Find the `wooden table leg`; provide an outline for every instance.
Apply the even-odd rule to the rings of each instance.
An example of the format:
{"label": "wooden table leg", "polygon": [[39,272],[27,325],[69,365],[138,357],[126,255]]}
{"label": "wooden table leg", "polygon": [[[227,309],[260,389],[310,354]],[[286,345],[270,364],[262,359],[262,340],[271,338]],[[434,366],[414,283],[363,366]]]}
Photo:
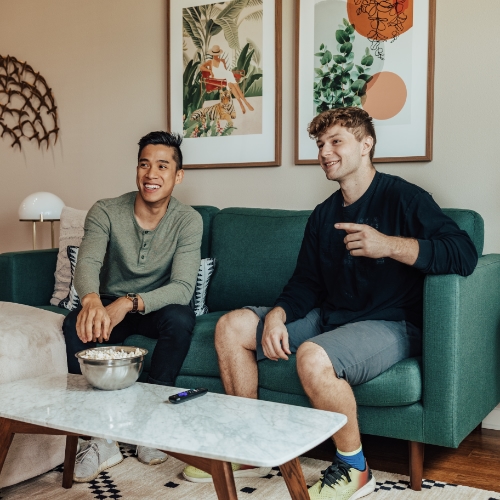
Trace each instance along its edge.
{"label": "wooden table leg", "polygon": [[285,481],[292,500],[309,500],[310,498],[304,476],[301,467],[299,459],[296,458],[280,466],[281,473]]}
{"label": "wooden table leg", "polygon": [[1,472],[14,436],[14,434],[12,431],[12,423],[10,419],[0,418],[0,472]]}
{"label": "wooden table leg", "polygon": [[222,461],[192,456],[166,450],[161,450],[177,459],[205,471],[213,476],[213,482],[219,500],[238,500],[231,463]]}
{"label": "wooden table leg", "polygon": [[65,457],[63,475],[63,480],[62,484],[63,488],[70,489],[73,484],[73,477],[75,465],[75,461],[77,448],[78,444],[78,436],[68,435],[66,438],[66,442]]}
{"label": "wooden table leg", "polygon": [[214,486],[219,500],[238,500],[231,463],[214,460],[212,462],[211,473],[213,477]]}

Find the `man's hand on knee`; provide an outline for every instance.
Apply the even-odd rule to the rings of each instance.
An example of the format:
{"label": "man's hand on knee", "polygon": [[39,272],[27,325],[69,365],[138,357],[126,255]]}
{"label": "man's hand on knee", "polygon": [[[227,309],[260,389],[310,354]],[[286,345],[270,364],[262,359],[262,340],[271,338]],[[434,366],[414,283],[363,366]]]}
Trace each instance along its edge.
{"label": "man's hand on knee", "polygon": [[77,317],[76,329],[78,337],[85,343],[92,341],[100,341],[109,339],[110,327],[110,318],[98,295],[94,293],[90,293],[82,298],[82,309]]}
{"label": "man's hand on knee", "polygon": [[282,359],[287,360],[291,352],[289,348],[288,332],[285,324],[286,316],[284,311],[281,307],[277,307],[269,312],[265,319],[262,340],[262,344],[264,355],[268,358],[274,360]]}

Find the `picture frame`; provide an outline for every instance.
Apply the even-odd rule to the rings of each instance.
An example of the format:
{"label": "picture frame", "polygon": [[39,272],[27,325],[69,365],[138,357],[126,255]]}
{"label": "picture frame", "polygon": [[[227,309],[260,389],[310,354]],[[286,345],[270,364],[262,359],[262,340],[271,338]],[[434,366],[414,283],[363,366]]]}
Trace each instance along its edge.
{"label": "picture frame", "polygon": [[390,3],[383,0],[296,0],[295,7],[296,34],[295,41],[295,164],[318,164],[316,144],[307,133],[308,124],[319,112],[332,108],[352,105],[362,107],[373,117],[377,138],[374,163],[432,161],[436,0],[394,0],[391,11],[383,10]]}
{"label": "picture frame", "polygon": [[281,103],[282,73],[281,64],[282,36],[282,0],[167,0],[167,76],[168,86],[167,109],[167,126],[170,131],[182,133],[184,137],[182,148],[185,168],[254,167],[279,166],[281,162]]}

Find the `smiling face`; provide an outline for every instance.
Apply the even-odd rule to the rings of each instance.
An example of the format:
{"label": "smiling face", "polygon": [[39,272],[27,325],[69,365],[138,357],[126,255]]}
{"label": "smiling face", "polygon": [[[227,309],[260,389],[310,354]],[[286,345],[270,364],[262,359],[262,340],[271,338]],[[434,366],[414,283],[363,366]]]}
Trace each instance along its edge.
{"label": "smiling face", "polygon": [[141,152],[137,169],[136,181],[140,196],[145,203],[150,206],[161,206],[168,203],[175,185],[181,183],[185,172],[181,169],[177,170],[177,165],[174,156],[174,149],[168,146],[151,144],[144,147]]}
{"label": "smiling face", "polygon": [[366,136],[360,141],[346,128],[338,124],[335,124],[317,137],[318,155],[318,159],[322,168],[328,179],[338,181],[339,183],[356,176],[357,172],[366,167],[373,168],[369,156],[370,151],[373,144],[373,140],[370,136]]}

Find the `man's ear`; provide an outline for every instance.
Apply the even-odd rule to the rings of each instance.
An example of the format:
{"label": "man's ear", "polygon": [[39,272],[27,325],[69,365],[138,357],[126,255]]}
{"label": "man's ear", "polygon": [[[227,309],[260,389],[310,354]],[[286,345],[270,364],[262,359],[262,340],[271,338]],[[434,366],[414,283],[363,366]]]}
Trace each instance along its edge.
{"label": "man's ear", "polygon": [[183,181],[184,175],[184,169],[179,169],[176,173],[175,185],[179,184]]}
{"label": "man's ear", "polygon": [[372,137],[368,135],[362,139],[362,155],[369,155],[370,152],[373,147],[373,137]]}

